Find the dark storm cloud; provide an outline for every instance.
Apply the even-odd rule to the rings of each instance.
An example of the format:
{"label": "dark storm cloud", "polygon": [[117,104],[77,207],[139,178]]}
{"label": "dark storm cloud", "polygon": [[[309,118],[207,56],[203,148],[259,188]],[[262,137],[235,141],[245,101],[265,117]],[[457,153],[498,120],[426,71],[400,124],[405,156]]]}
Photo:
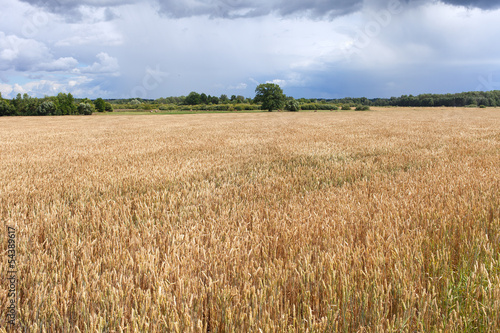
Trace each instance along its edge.
{"label": "dark storm cloud", "polygon": [[[81,1],[75,0],[20,0],[23,2],[28,3],[34,6],[38,7],[43,8],[53,13],[59,14],[65,17],[70,20],[78,21],[83,17],[79,9],[81,6],[85,6],[97,8],[107,8],[115,6],[122,5],[135,2],[134,0],[127,1],[111,0],[105,0],[101,1],[95,0],[85,0]],[[114,16],[109,9],[106,12],[106,19],[110,19],[114,18]]]}
{"label": "dark storm cloud", "polygon": [[[236,18],[239,17],[256,17],[266,15],[270,13],[277,13],[278,15],[287,16],[296,14],[305,15],[312,17],[335,17],[350,13],[360,9],[364,0],[338,0],[334,1],[330,0],[232,0],[192,0],[188,1],[176,0],[156,0],[160,7],[160,12],[176,18],[207,15],[211,17]],[[78,10],[81,6],[98,7],[112,7],[134,2],[141,3],[135,0],[124,1],[114,0],[106,0],[102,1],[94,0],[20,0],[23,2],[39,7],[44,8],[52,12],[72,17],[77,18],[79,14]]]}
{"label": "dark storm cloud", "polygon": [[475,7],[483,9],[491,9],[498,8],[500,7],[500,3],[496,0],[445,0],[442,2],[449,4],[459,6],[471,7]]}
{"label": "dark storm cloud", "polygon": [[[392,0],[319,0],[187,0],[151,0],[158,3],[160,12],[169,16],[177,18],[207,15],[211,17],[231,18],[248,17],[258,17],[273,13],[282,16],[289,16],[296,15],[314,18],[332,18],[355,12],[365,5],[385,3]],[[122,1],[115,0],[22,0],[22,1],[74,19],[79,19],[81,15],[78,9],[82,6],[96,7],[110,7],[133,3],[142,3],[135,0]],[[500,7],[498,0],[443,0],[442,2],[456,6],[475,7],[483,9],[491,9]],[[402,2],[417,2],[422,3],[434,1],[432,0],[398,0]]]}
{"label": "dark storm cloud", "polygon": [[306,15],[312,17],[335,17],[350,13],[360,9],[362,6],[363,0],[357,0],[353,1],[347,0],[340,0],[336,1],[326,0],[270,0],[251,1],[245,0],[201,0],[188,2],[176,0],[159,0],[161,12],[173,17],[185,17],[201,15],[207,15],[211,17],[237,18],[240,17],[256,17],[266,15],[270,13],[276,13],[281,16],[300,15]]}
{"label": "dark storm cloud", "polygon": [[[207,15],[211,17],[235,18],[242,17],[255,17],[274,13],[280,16],[290,16],[294,15],[311,17],[312,18],[332,18],[352,13],[360,10],[363,6],[370,5],[386,7],[388,2],[413,3],[411,2],[422,4],[434,2],[434,0],[332,0],[224,0],[193,0],[189,1],[177,0],[158,0],[161,12],[173,17],[187,17],[203,15]],[[474,7],[484,9],[491,9],[500,7],[500,5],[497,0],[444,0],[442,2],[457,6]]]}
{"label": "dark storm cloud", "polygon": [[106,7],[120,5],[135,2],[133,1],[106,0],[99,1],[95,0],[86,0],[82,1],[74,0],[20,0],[23,2],[28,3],[33,5],[50,9],[55,11],[59,10],[63,8],[70,9],[85,5],[93,7]]}

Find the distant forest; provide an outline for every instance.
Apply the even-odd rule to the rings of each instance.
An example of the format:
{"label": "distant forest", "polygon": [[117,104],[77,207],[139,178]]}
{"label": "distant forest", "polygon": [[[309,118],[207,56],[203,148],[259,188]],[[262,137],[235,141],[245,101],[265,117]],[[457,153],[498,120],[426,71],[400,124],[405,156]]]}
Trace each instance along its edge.
{"label": "distant forest", "polygon": [[[88,115],[94,112],[111,112],[115,109],[158,110],[193,110],[226,111],[260,110],[261,106],[252,99],[234,95],[230,97],[224,94],[219,97],[207,95],[203,93],[192,92],[186,96],[151,99],[132,98],[128,99],[76,99],[70,94],[60,93],[56,96],[47,96],[43,98],[37,98],[19,94],[14,99],[3,99],[0,93],[0,116],[30,116],[53,115],[75,115],[79,114]],[[484,92],[467,92],[452,94],[422,94],[417,96],[405,95],[398,97],[369,99],[365,98],[320,99],[312,99],[287,97],[288,100],[293,100],[297,102],[301,110],[336,110],[340,108],[347,109],[351,107],[370,106],[428,107],[493,107],[500,106],[500,90]]]}

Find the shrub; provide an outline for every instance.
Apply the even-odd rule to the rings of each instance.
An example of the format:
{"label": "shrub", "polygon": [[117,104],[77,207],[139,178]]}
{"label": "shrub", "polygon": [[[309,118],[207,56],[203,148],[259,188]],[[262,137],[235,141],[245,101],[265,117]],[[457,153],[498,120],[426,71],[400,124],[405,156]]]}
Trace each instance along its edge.
{"label": "shrub", "polygon": [[355,110],[358,111],[366,111],[370,110],[370,107],[366,105],[358,105]]}
{"label": "shrub", "polygon": [[285,105],[285,110],[290,111],[291,111],[295,112],[300,110],[300,106],[297,100],[291,99],[292,100],[288,100]]}
{"label": "shrub", "polygon": [[92,115],[92,114],[95,110],[95,108],[93,104],[87,102],[85,103],[83,102],[79,104],[78,108],[78,112],[79,114],[88,115]]}
{"label": "shrub", "polygon": [[110,104],[112,103],[106,102],[105,105],[105,111],[108,112],[113,112],[114,110],[112,105]]}
{"label": "shrub", "polygon": [[170,111],[172,110],[176,110],[177,108],[176,106],[169,104],[171,105],[166,105],[164,104],[159,106],[159,110],[166,110]]}
{"label": "shrub", "polygon": [[344,110],[351,110],[351,109],[350,105],[344,104],[341,109]]}
{"label": "shrub", "polygon": [[37,114],[40,115],[50,115],[55,114],[56,110],[56,107],[54,103],[50,101],[44,101],[38,106],[37,110]]}
{"label": "shrub", "polygon": [[220,111],[228,111],[229,109],[229,105],[227,104],[218,104],[220,105],[216,105],[215,110]]}

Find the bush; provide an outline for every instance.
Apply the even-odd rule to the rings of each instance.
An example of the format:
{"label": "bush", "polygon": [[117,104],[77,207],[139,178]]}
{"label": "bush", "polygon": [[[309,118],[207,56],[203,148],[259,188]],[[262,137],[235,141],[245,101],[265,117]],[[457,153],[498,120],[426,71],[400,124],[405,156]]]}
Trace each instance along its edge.
{"label": "bush", "polygon": [[83,103],[83,102],[79,104],[78,109],[79,114],[88,115],[92,115],[92,114],[95,110],[94,105],[90,103]]}
{"label": "bush", "polygon": [[292,100],[288,100],[285,105],[285,110],[290,111],[291,111],[295,112],[300,110],[300,106],[298,102],[298,101],[291,99]]}
{"label": "bush", "polygon": [[479,108],[486,108],[486,106],[484,105],[480,105]]}
{"label": "bush", "polygon": [[159,106],[159,110],[166,110],[170,111],[178,109],[177,108],[176,106],[169,104],[171,105],[166,105],[164,104]]}
{"label": "bush", "polygon": [[229,105],[227,104],[220,104],[215,106],[215,110],[220,111],[228,111],[229,109]]}
{"label": "bush", "polygon": [[106,102],[105,105],[105,111],[108,112],[113,112],[114,110],[112,104],[108,102]]}
{"label": "bush", "polygon": [[144,111],[149,111],[156,108],[155,107],[155,106],[149,103],[144,103],[141,105],[141,109],[146,110]]}
{"label": "bush", "polygon": [[370,110],[370,107],[366,105],[358,105],[355,110],[358,111],[366,111]]}
{"label": "bush", "polygon": [[351,109],[350,105],[344,104],[341,109],[345,111],[346,110],[351,110]]}
{"label": "bush", "polygon": [[37,114],[40,115],[44,116],[45,115],[50,115],[55,114],[56,111],[56,107],[54,103],[50,101],[44,101],[38,106],[37,110]]}
{"label": "bush", "polygon": [[254,105],[246,104],[244,107],[245,110],[260,110],[260,106],[258,105]]}

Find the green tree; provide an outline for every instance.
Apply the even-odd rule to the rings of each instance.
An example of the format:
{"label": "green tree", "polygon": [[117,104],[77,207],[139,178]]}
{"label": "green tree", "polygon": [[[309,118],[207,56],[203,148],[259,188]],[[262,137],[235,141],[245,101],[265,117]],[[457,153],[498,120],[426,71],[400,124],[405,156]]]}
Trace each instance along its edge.
{"label": "green tree", "polygon": [[98,98],[93,102],[95,107],[95,108],[97,112],[104,112],[105,110],[105,102],[102,98]]}
{"label": "green tree", "polygon": [[200,96],[200,100],[202,104],[206,104],[210,101],[208,101],[208,96],[204,93],[203,92]]}
{"label": "green tree", "polygon": [[47,100],[40,103],[37,109],[37,114],[40,115],[44,116],[45,115],[52,115],[56,113],[56,108],[55,104],[51,101],[47,101]]}
{"label": "green tree", "polygon": [[223,94],[222,94],[219,99],[220,103],[225,104],[229,102],[229,99],[227,95]]}
{"label": "green tree", "polygon": [[16,98],[12,100],[12,104],[16,109],[16,114],[23,116],[28,116],[37,115],[39,101],[37,98],[33,98],[31,97],[26,93],[21,96],[20,92],[16,97]]}
{"label": "green tree", "polygon": [[298,101],[292,98],[288,100],[287,101],[285,105],[285,110],[292,111],[294,111],[295,112],[300,110],[300,105]]}
{"label": "green tree", "polygon": [[219,104],[220,101],[218,97],[216,96],[212,96],[210,97],[209,98],[209,103],[215,104],[215,105]]}
{"label": "green tree", "polygon": [[105,111],[108,112],[112,112],[114,111],[113,108],[112,104],[108,102],[106,102],[105,105]]}
{"label": "green tree", "polygon": [[264,84],[260,84],[255,90],[256,94],[254,101],[258,103],[262,103],[262,109],[267,109],[270,113],[274,109],[278,109],[282,108],[285,102],[285,96],[283,92],[279,85],[271,83]]}
{"label": "green tree", "polygon": [[9,101],[5,100],[0,97],[0,116],[11,116],[15,115],[15,107],[10,104]]}
{"label": "green tree", "polygon": [[185,99],[184,103],[187,105],[197,105],[201,103],[201,95],[195,92],[191,92]]}
{"label": "green tree", "polygon": [[93,115],[91,114],[95,111],[95,107],[93,103],[86,101],[84,101],[78,105],[78,112],[79,114],[88,115]]}
{"label": "green tree", "polygon": [[77,106],[75,103],[74,98],[71,93],[66,94],[64,93],[59,93],[57,96],[57,102],[60,114],[65,115],[72,115],[77,113]]}

